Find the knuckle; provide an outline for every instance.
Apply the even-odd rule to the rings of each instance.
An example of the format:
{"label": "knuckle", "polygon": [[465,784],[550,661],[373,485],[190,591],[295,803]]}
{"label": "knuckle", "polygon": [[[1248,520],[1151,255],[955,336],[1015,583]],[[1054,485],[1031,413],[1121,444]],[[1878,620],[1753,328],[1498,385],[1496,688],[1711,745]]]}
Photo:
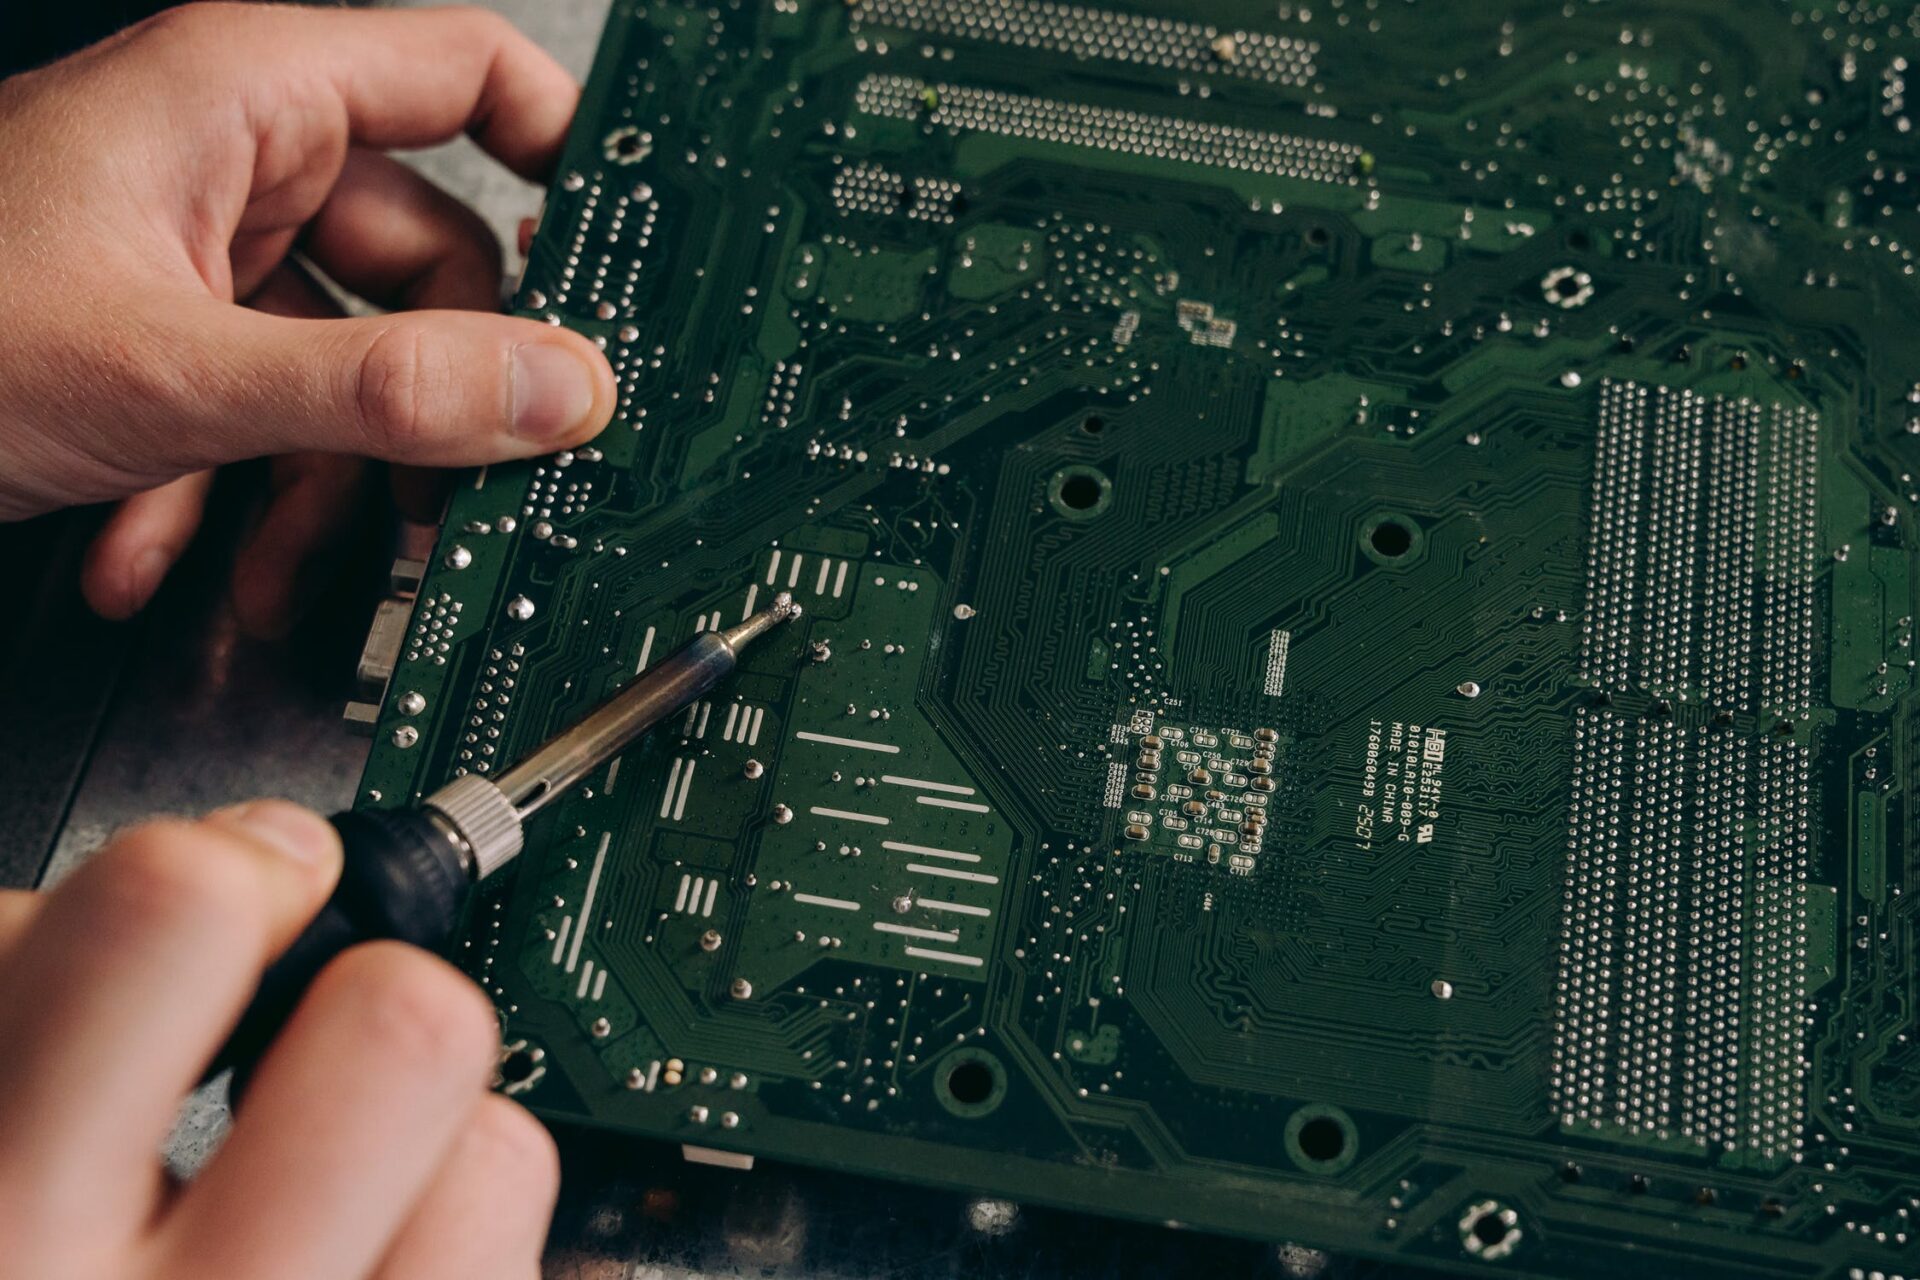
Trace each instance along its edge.
{"label": "knuckle", "polygon": [[353,948],[322,972],[315,998],[347,1000],[364,1042],[379,1045],[383,1059],[401,1069],[435,1077],[466,1074],[479,1078],[498,1053],[498,1029],[493,1009],[477,987],[444,961],[423,951],[400,943],[376,942]]}
{"label": "knuckle", "polygon": [[516,1202],[535,1201],[550,1203],[558,1189],[560,1174],[559,1151],[549,1130],[518,1104],[497,1094],[484,1096],[470,1127],[470,1137],[478,1149],[477,1162],[495,1172],[488,1181],[510,1184],[514,1189]]}
{"label": "knuckle", "polygon": [[208,3],[191,3],[166,9],[151,15],[133,26],[128,32],[129,38],[164,39],[190,39],[196,34],[204,30],[213,10],[221,6]]}
{"label": "knuckle", "polygon": [[378,449],[403,454],[431,441],[436,423],[434,408],[452,389],[451,369],[419,326],[401,322],[383,329],[368,345],[361,358],[356,393],[362,427]]}
{"label": "knuckle", "polygon": [[128,31],[128,38],[175,45],[187,50],[196,51],[204,47],[210,37],[222,36],[229,37],[234,23],[251,17],[249,6],[212,0],[199,1],[171,7],[147,17]]}
{"label": "knuckle", "polygon": [[496,39],[503,38],[511,34],[517,34],[517,29],[502,15],[481,5],[468,4],[451,6],[448,11],[450,17],[473,28],[477,33]]}

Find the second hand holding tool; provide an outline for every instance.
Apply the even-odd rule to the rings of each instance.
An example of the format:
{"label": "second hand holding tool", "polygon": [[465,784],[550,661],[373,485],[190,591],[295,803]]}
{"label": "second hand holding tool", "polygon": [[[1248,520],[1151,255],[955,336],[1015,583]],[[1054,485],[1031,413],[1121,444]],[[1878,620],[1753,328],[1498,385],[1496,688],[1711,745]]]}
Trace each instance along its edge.
{"label": "second hand holding tool", "polygon": [[743,647],[803,611],[784,591],[771,606],[730,628],[701,634],[637,677],[615,695],[494,779],[465,773],[409,808],[343,812],[329,818],[342,839],[345,860],[341,878],[325,907],[263,977],[257,993],[208,1073],[210,1077],[229,1066],[245,1071],[263,1054],[314,977],[336,955],[359,942],[392,938],[437,951],[449,940],[471,887],[516,858],[523,848],[525,821],[654,726],[694,703],[734,670]]}

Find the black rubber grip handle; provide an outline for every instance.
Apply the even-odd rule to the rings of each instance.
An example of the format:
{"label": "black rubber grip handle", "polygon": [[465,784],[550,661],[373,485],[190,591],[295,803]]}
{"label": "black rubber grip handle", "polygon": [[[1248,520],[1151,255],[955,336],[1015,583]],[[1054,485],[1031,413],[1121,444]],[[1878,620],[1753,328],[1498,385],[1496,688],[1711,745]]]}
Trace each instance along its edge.
{"label": "black rubber grip handle", "polygon": [[342,876],[328,902],[282,956],[268,968],[251,1003],[207,1073],[209,1079],[231,1066],[236,1072],[235,1090],[281,1029],[310,983],[330,960],[357,943],[391,938],[432,950],[442,949],[455,927],[471,882],[454,846],[423,812],[412,810],[341,812],[330,819],[345,846]]}

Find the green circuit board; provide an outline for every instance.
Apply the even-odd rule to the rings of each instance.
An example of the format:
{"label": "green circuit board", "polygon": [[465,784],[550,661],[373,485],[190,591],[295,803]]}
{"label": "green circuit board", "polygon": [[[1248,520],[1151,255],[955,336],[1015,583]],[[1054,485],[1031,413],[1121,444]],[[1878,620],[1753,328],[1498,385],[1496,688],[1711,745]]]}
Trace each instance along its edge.
{"label": "green circuit board", "polygon": [[1914,535],[1920,439],[1920,9],[1909,3],[1470,4],[985,0],[617,1],[516,305],[602,342],[622,388],[617,420],[591,448],[469,476],[453,500],[381,718],[361,803],[400,804],[467,770],[492,773],[688,639],[792,592],[806,613],[751,652],[732,680],[539,817],[522,860],[479,901],[455,956],[496,997],[506,1034],[500,1086],[554,1120],[1024,1200],[1490,1274],[1920,1275],[1920,864],[1912,854]]}

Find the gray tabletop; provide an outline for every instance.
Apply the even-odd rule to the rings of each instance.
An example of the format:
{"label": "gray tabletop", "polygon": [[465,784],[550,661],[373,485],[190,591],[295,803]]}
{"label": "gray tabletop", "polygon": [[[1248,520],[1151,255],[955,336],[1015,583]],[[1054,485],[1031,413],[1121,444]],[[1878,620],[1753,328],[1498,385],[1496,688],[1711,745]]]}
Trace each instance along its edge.
{"label": "gray tabletop", "polygon": [[[746,1173],[685,1164],[676,1148],[562,1132],[565,1182],[547,1262],[549,1276],[594,1280],[738,1276],[1318,1276],[1387,1274],[1296,1246],[1262,1246],[765,1163]],[[122,826],[158,812],[196,812],[259,794],[286,796],[327,812],[349,805],[365,754],[366,741],[343,730],[341,715],[371,601],[367,592],[337,591],[289,641],[263,645],[240,636],[224,603],[222,539],[214,528],[129,635],[119,679],[53,853],[47,877],[57,879]],[[510,248],[520,219],[535,214],[541,195],[461,142],[408,157],[424,172],[478,209]],[[609,0],[488,0],[584,78]],[[192,1100],[169,1154],[178,1169],[188,1172],[217,1144],[226,1124],[225,1100],[215,1091]]]}

